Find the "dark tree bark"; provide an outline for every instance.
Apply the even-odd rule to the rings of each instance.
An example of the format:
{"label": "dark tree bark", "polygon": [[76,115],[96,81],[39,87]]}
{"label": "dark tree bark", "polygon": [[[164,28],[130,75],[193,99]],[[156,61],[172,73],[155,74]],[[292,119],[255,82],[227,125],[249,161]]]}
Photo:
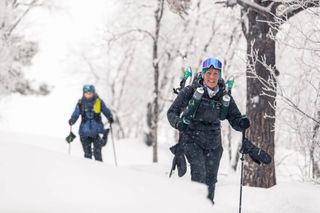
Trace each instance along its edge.
{"label": "dark tree bark", "polygon": [[[261,94],[264,87],[260,80],[267,81],[271,78],[274,83],[276,81],[275,77],[265,65],[267,65],[274,68],[276,64],[276,56],[275,41],[271,38],[267,36],[271,29],[269,24],[271,16],[264,16],[250,9],[243,9],[243,12],[248,14],[248,26],[243,26],[243,30],[246,36],[247,42],[247,81],[247,101],[246,110],[251,123],[251,126],[247,132],[247,137],[254,142],[254,144],[268,152],[274,158],[274,136],[275,112],[274,107],[272,107],[276,100],[276,87],[271,88],[272,92],[267,96]],[[274,186],[276,183],[275,165],[273,160],[271,164],[260,166],[248,158],[244,167],[245,175],[244,184],[251,186],[268,188]],[[263,60],[265,64],[261,63]]]}
{"label": "dark tree bark", "polygon": [[[244,9],[247,14],[248,12],[248,25],[243,30],[246,35],[247,43],[247,64],[247,103],[246,108],[247,114],[251,122],[251,126],[247,132],[247,137],[254,142],[257,146],[262,148],[268,152],[272,156],[274,156],[274,140],[275,132],[273,131],[275,120],[275,112],[273,107],[271,107],[269,103],[273,104],[275,102],[276,94],[275,92],[269,96],[260,95],[263,90],[263,86],[260,79],[267,80],[274,77],[260,61],[266,60],[266,64],[274,68],[276,63],[275,54],[275,41],[267,36],[270,30],[270,26],[264,21],[270,21],[268,18],[250,9]],[[247,160],[244,169],[245,173],[244,184],[251,186],[268,188],[276,184],[275,166],[273,161],[269,166],[260,166],[247,158]],[[253,56],[254,51],[257,55]],[[269,117],[265,118],[266,114]],[[271,88],[275,90],[276,92],[276,88]]]}
{"label": "dark tree bark", "polygon": [[[277,88],[276,80],[275,76],[280,74],[276,68],[276,59],[275,40],[268,35],[275,36],[278,31],[280,26],[290,18],[309,7],[314,7],[319,6],[319,1],[311,1],[307,4],[299,5],[293,9],[287,10],[287,12],[276,16],[276,8],[282,4],[278,2],[257,0],[251,1],[241,0],[237,0],[237,3],[242,6],[242,14],[246,13],[248,17],[248,24],[242,24],[243,31],[247,40],[247,60],[248,64],[246,73],[247,77],[247,114],[251,122],[251,126],[247,133],[248,138],[254,142],[258,146],[265,150],[274,158],[275,149],[274,147],[275,133],[274,129],[275,121],[275,112]],[[274,186],[276,182],[275,166],[274,159],[270,165],[259,166],[247,158],[244,169],[245,173],[244,184],[251,186],[268,188]],[[270,82],[267,89],[263,86],[266,82]],[[295,1],[291,4],[297,4]],[[289,4],[286,6],[293,6]]]}
{"label": "dark tree bark", "polygon": [[147,106],[147,122],[148,132],[145,132],[145,137],[144,139],[147,146],[152,146],[154,141],[152,132],[151,131],[153,123],[153,108],[151,103],[148,103]]}

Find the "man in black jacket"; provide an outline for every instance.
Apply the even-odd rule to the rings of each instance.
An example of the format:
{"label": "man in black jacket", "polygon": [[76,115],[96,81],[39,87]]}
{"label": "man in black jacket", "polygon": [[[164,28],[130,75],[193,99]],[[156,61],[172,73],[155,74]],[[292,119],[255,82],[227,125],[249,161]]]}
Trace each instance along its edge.
{"label": "man in black jacket", "polygon": [[[192,181],[203,183],[208,186],[208,198],[214,203],[214,197],[215,185],[217,181],[217,175],[223,150],[221,143],[221,126],[220,121],[222,117],[226,118],[234,129],[238,131],[242,131],[250,127],[250,123],[246,116],[242,116],[234,100],[230,94],[227,104],[223,105],[223,96],[226,95],[225,85],[222,79],[222,63],[218,60],[213,58],[209,58],[203,61],[201,75],[198,81],[193,84],[182,89],[169,109],[167,113],[168,120],[172,126],[180,131],[180,136],[179,143],[191,167],[191,177]],[[197,88],[203,87],[204,92],[190,121],[187,123],[183,116],[183,112],[187,108]],[[226,105],[228,110],[221,110]]]}

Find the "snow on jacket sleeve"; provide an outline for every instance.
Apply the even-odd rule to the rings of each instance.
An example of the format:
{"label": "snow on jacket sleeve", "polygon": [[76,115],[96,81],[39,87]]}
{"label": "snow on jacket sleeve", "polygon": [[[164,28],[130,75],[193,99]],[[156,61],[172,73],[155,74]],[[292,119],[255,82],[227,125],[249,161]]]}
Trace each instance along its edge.
{"label": "snow on jacket sleeve", "polygon": [[241,118],[241,114],[232,96],[231,97],[230,104],[228,109],[228,113],[226,118],[227,118],[229,122],[233,129],[235,129],[237,131],[242,131],[241,126],[240,128],[239,123]]}
{"label": "snow on jacket sleeve", "polygon": [[79,104],[77,104],[73,113],[70,120],[72,124],[76,123],[76,122],[78,119],[81,113],[81,110]]}
{"label": "snow on jacket sleeve", "polygon": [[113,119],[113,117],[110,110],[109,109],[105,104],[104,101],[101,100],[101,110],[102,112],[109,121],[112,119]]}
{"label": "snow on jacket sleeve", "polygon": [[176,125],[180,118],[180,115],[183,110],[187,107],[188,103],[191,98],[193,94],[193,90],[191,86],[187,86],[181,90],[176,98],[170,107],[167,113],[167,117],[169,122],[172,127],[176,128]]}

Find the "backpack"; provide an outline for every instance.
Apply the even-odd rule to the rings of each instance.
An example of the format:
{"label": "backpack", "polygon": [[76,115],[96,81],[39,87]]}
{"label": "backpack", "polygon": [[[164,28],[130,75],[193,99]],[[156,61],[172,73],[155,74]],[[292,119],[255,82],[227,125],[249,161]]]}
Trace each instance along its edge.
{"label": "backpack", "polygon": [[[208,99],[208,100],[213,107],[218,107],[216,108],[220,111],[219,115],[219,119],[221,120],[225,120],[228,112],[229,104],[227,106],[223,104],[224,102],[223,97],[226,95],[230,97],[231,93],[231,89],[229,90],[226,89],[226,87],[225,83],[223,79],[220,79],[218,84],[224,86],[220,87],[223,91],[221,95],[217,98],[219,99],[212,100],[214,99]],[[203,83],[201,82],[203,81],[201,77],[200,73],[197,73],[193,80],[191,85],[190,86],[192,89],[191,96],[189,101],[189,103],[192,98],[194,93],[198,87],[202,87]],[[201,99],[205,99],[207,98],[203,98]],[[196,113],[196,112],[197,111],[193,112]]]}
{"label": "backpack", "polygon": [[[97,121],[98,122],[102,122],[101,115],[101,100],[98,96],[96,99],[93,107],[94,117],[93,119]],[[81,111],[82,122],[86,122],[88,119],[86,115],[86,112],[85,105],[82,101],[82,99],[79,99],[78,104]]]}

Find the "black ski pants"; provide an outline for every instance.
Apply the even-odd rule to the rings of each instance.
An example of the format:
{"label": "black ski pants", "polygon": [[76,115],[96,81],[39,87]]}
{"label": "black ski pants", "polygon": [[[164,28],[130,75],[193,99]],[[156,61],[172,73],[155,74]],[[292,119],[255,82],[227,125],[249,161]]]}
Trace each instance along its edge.
{"label": "black ski pants", "polygon": [[[101,154],[102,146],[102,140],[99,135],[98,135],[94,137],[90,137],[80,136],[80,138],[82,145],[84,153],[84,157],[92,159],[92,153],[94,156],[95,160],[100,161],[102,161],[102,152]],[[92,148],[92,144],[93,146],[93,151]]]}
{"label": "black ski pants", "polygon": [[208,197],[212,202],[214,198],[215,185],[217,181],[217,175],[220,163],[220,161],[223,151],[223,149],[221,145],[214,149],[209,149],[209,150],[201,148],[197,143],[191,142],[193,143],[187,143],[184,145],[185,153],[187,159],[190,164],[191,168],[191,177],[192,181],[196,181],[197,182],[206,184],[208,187]]}

